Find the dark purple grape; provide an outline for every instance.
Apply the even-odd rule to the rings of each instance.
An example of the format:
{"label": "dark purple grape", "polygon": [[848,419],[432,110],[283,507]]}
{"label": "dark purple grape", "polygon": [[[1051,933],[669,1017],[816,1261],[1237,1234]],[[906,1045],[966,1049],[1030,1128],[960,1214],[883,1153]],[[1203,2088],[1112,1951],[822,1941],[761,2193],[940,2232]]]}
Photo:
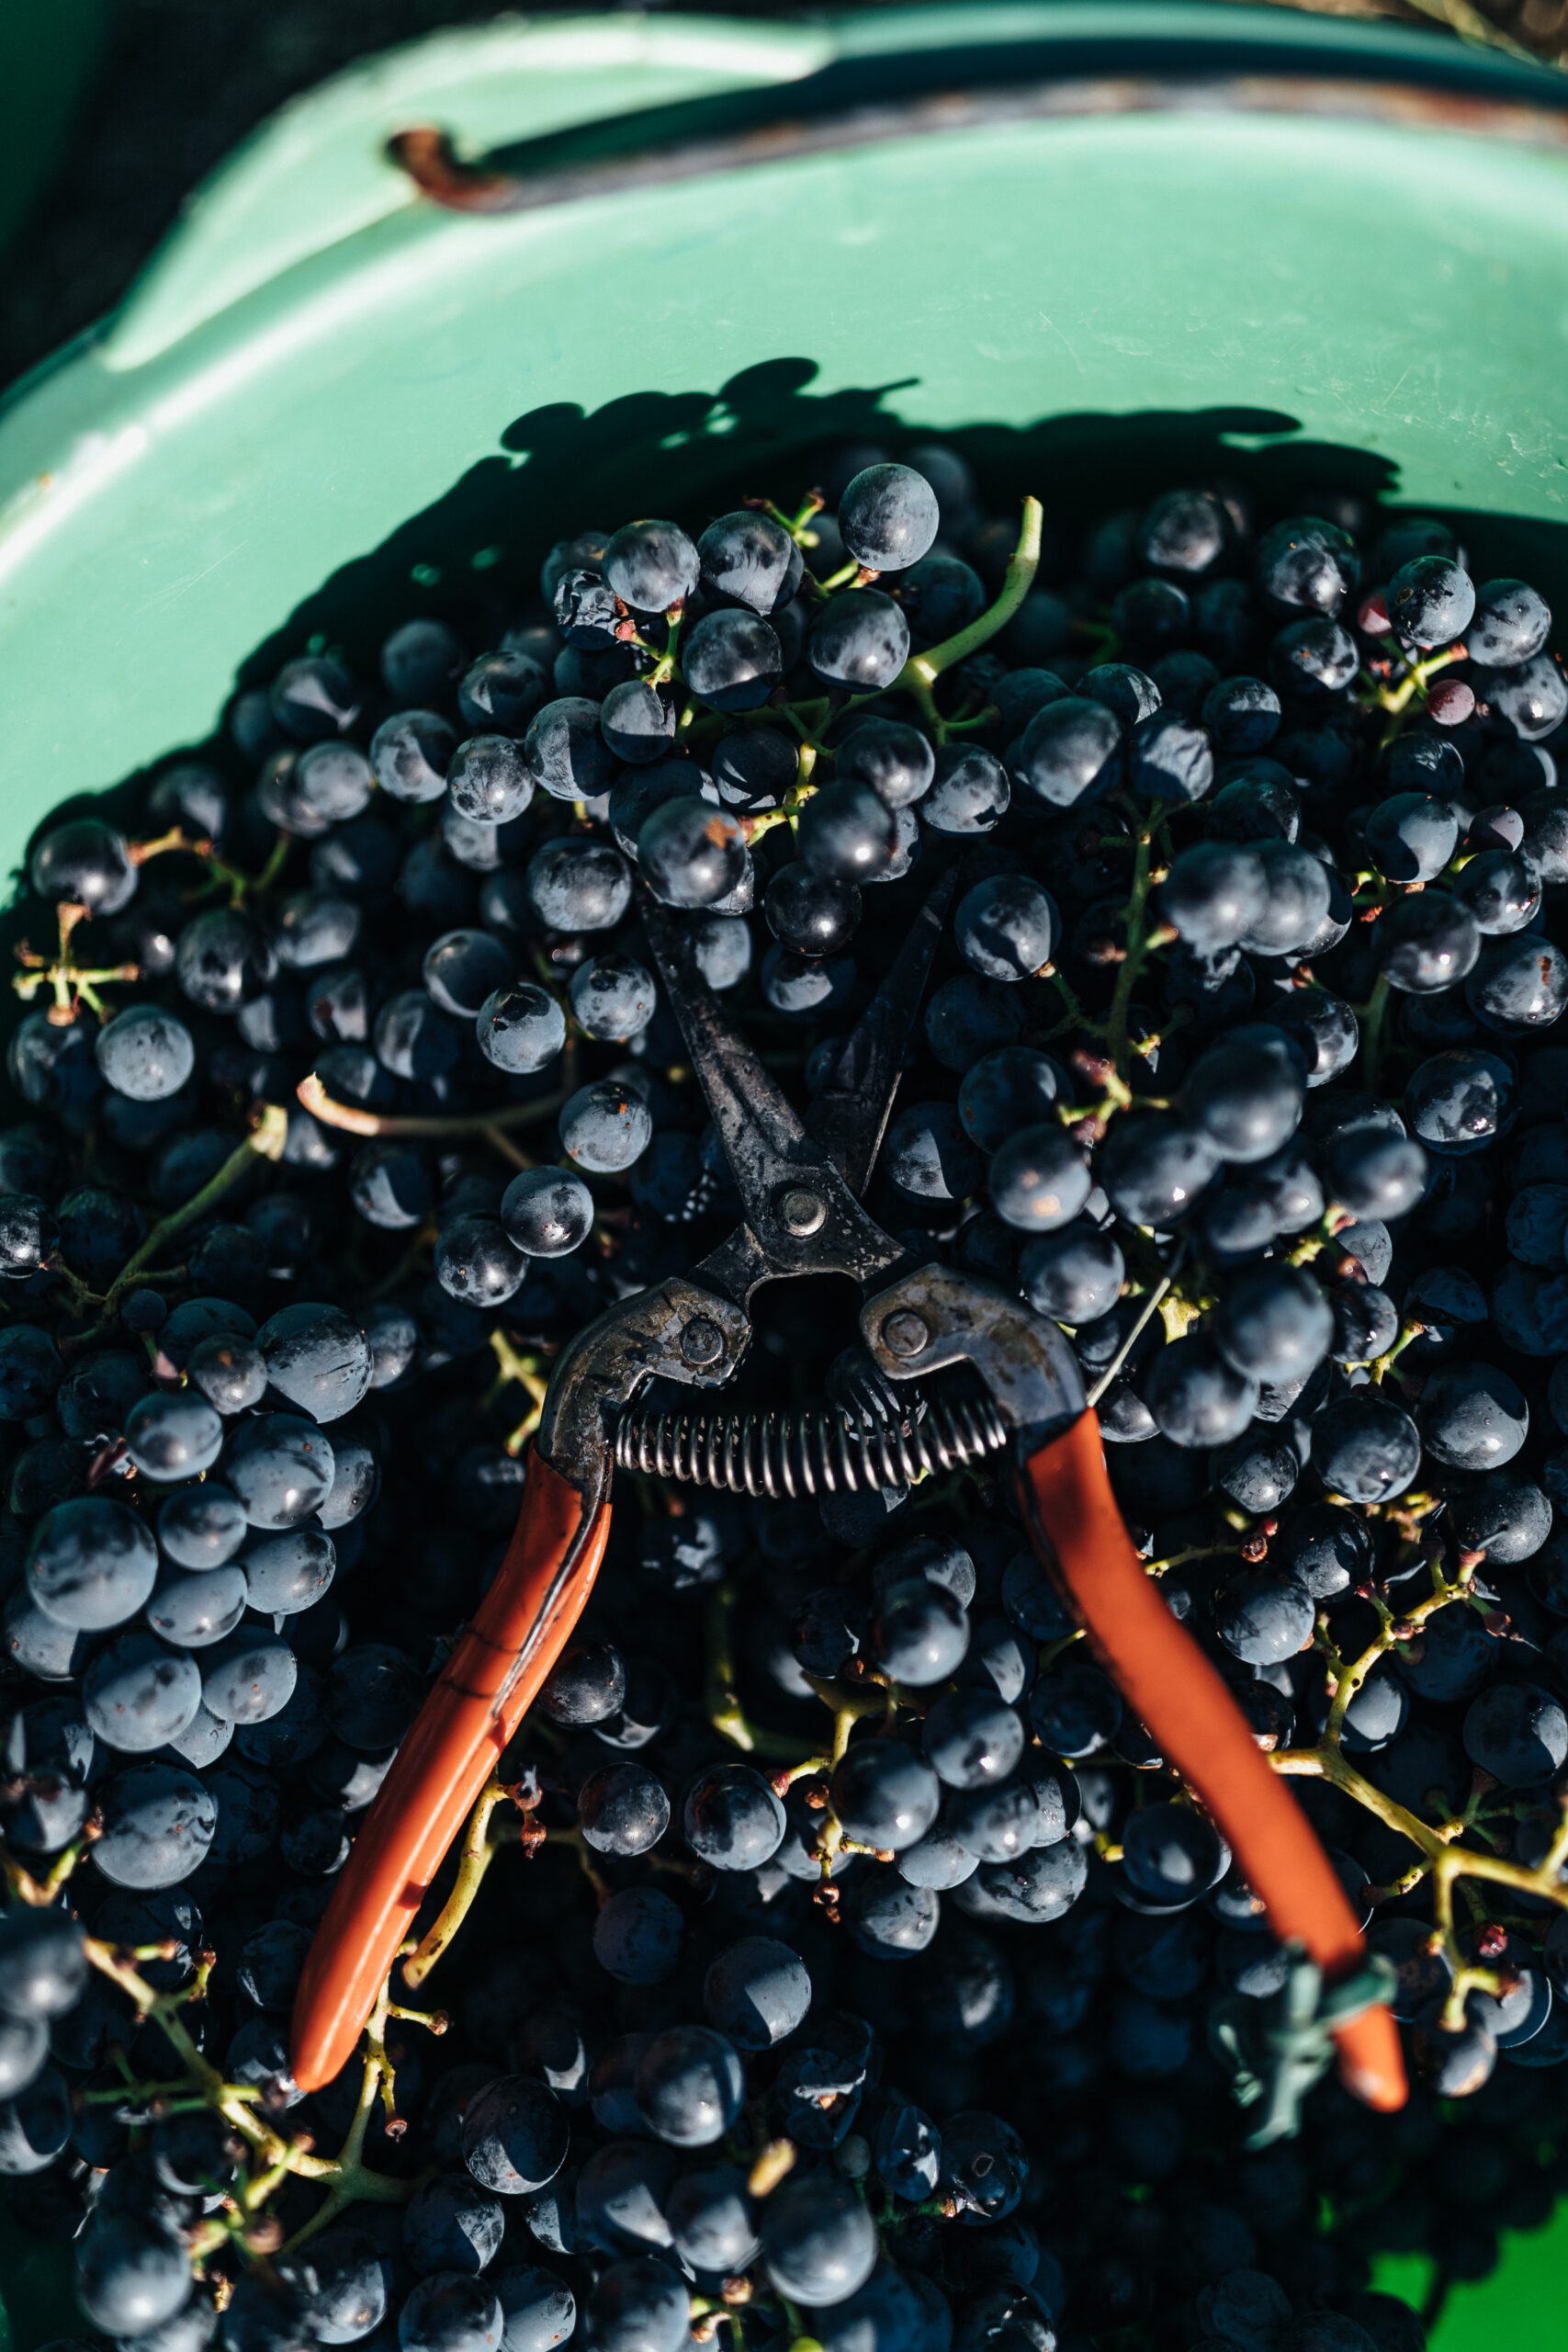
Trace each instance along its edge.
{"label": "dark purple grape", "polygon": [[932,785],[919,804],[919,820],[931,833],[960,838],[991,831],[1006,814],[1010,802],[1010,788],[1006,770],[994,754],[976,744],[947,744],[937,751]]}
{"label": "dark purple grape", "polygon": [[1145,1805],[1131,1816],[1123,1835],[1123,1866],[1132,1883],[1145,1900],[1166,1905],[1186,1904],[1203,1894],[1223,1875],[1229,1863],[1229,1852],[1213,1826],[1192,1808],[1172,1803]]}
{"label": "dark purple grape", "polygon": [[786,530],[773,518],[754,510],[740,509],[719,517],[708,526],[697,542],[702,584],[709,595],[766,616],[789,601],[799,587],[803,568],[801,549]]}
{"label": "dark purple grape", "polygon": [[1385,608],[1393,630],[1403,639],[1425,650],[1446,645],[1463,636],[1476,609],[1476,591],[1467,573],[1449,556],[1433,553],[1416,556],[1395,571],[1383,594]]}
{"label": "dark purple grape", "polygon": [[1227,757],[1242,756],[1265,750],[1279,730],[1281,716],[1280,698],[1271,686],[1259,678],[1243,675],[1222,678],[1204,696],[1201,716],[1218,750]]}
{"label": "dark purple grape", "polygon": [[878,2240],[872,2216],[849,2182],[830,2173],[801,2176],[787,2181],[764,2202],[761,2228],[764,2266],[777,2291],[813,2308],[840,2304],[864,2284],[875,2266]]}
{"label": "dark purple grape", "polygon": [[899,721],[873,718],[859,720],[840,743],[835,772],[838,780],[867,784],[889,808],[902,808],[920,799],[929,788],[934,773],[934,752],[927,738],[916,728]]}
{"label": "dark purple grape", "polygon": [[1188,639],[1191,628],[1191,606],[1186,592],[1172,582],[1156,577],[1134,579],[1116,592],[1111,605],[1111,622],[1131,652],[1148,661]]}
{"label": "dark purple grape", "polygon": [[843,590],[831,597],[812,627],[807,650],[810,667],[823,684],[856,694],[879,693],[892,686],[908,660],[910,641],[908,625],[899,606],[889,596],[872,589]]}
{"label": "dark purple grape", "polygon": [[645,821],[637,837],[638,864],[649,887],[665,904],[680,908],[705,908],[731,896],[746,871],[747,852],[740,826],[731,815],[700,799],[682,797],[663,801]]}
{"label": "dark purple grape", "polygon": [[603,551],[603,575],[615,595],[636,610],[649,615],[669,611],[694,592],[700,577],[699,551],[681,527],[667,520],[644,520],[625,525],[611,536]]}
{"label": "dark purple grape", "polygon": [[1189,1214],[1221,1164],[1220,1155],[1209,1137],[1168,1112],[1132,1113],[1117,1119],[1095,1157],[1094,1172],[1116,1211],[1131,1224],[1164,1228]]}
{"label": "dark purple grape", "polygon": [[957,634],[976,619],[987,602],[984,582],[971,565],[956,556],[937,552],[926,556],[908,570],[898,590],[898,601],[908,620],[914,639],[928,646]]}
{"label": "dark purple grape", "polygon": [[997,1150],[990,1163],[988,1181],[993,1207],[1009,1226],[1032,1233],[1048,1233],[1071,1222],[1086,1205],[1092,1182],[1089,1167],[1077,1144],[1058,1126],[1035,1125],[1017,1132]]}
{"label": "dark purple grape", "polygon": [[1420,1463],[1420,1438],[1415,1423],[1400,1405],[1375,1392],[1360,1391],[1327,1408],[1314,1418],[1313,1464],[1326,1488],[1354,1502],[1382,1502],[1404,1493],[1413,1482]]}
{"label": "dark purple grape", "polygon": [[1462,900],[1434,889],[1400,899],[1384,910],[1375,928],[1375,941],[1381,970],[1394,989],[1416,994],[1438,993],[1464,979],[1474,969],[1481,953],[1481,935],[1473,914]]}
{"label": "dark purple grape", "polygon": [[1466,650],[1472,662],[1489,669],[1515,666],[1534,660],[1546,647],[1551,626],[1551,611],[1538,592],[1520,580],[1503,578],[1485,582],[1476,591],[1473,616],[1465,626]]}
{"label": "dark purple grape", "polygon": [[1249,955],[1295,956],[1305,953],[1318,937],[1329,915],[1332,896],[1329,871],[1321,861],[1297,843],[1277,839],[1258,841],[1253,852],[1262,867],[1266,896],[1261,912],[1248,922],[1237,944]]}
{"label": "dark purple grape", "polygon": [[35,844],[28,862],[28,878],[33,891],[48,900],[85,906],[93,916],[113,915],[128,905],[137,889],[138,872],[127,842],[118,830],[98,819],[82,818],[51,829]]}
{"label": "dark purple grape", "polygon": [[1507,935],[1523,930],[1531,923],[1541,903],[1541,876],[1533,860],[1517,846],[1485,848],[1466,862],[1454,883],[1454,895],[1469,909],[1483,936]]}
{"label": "dark purple grape", "polygon": [[721,609],[702,616],[682,640],[681,660],[690,691],[715,709],[728,712],[755,709],[766,703],[781,680],[784,666],[783,650],[776,632],[753,612]]}
{"label": "dark purple grape", "polygon": [[1468,1153],[1483,1149],[1513,1123],[1514,1074],[1509,1064],[1498,1054],[1474,1047],[1458,1047],[1427,1059],[1413,1074],[1405,1089],[1404,1111],[1416,1134],[1429,1148],[1447,1153]]}
{"label": "dark purple grape", "polygon": [[1425,1447],[1439,1461],[1460,1470],[1476,1472],[1494,1470],[1513,1460],[1522,1448],[1529,1429],[1529,1408],[1518,1386],[1506,1374],[1483,1363],[1440,1369],[1423,1390],[1419,1410]]}
{"label": "dark purple grape", "polygon": [[1125,741],[1124,760],[1127,786],[1143,802],[1168,806],[1201,801],[1208,792],[1214,778],[1213,749],[1206,729],[1174,710],[1161,709],[1132,728]]}
{"label": "dark purple grape", "polygon": [[1288,1140],[1301,1119],[1305,1089],[1287,1040],[1260,1026],[1242,1035],[1234,1033],[1197,1059],[1180,1096],[1183,1115],[1202,1134],[1225,1160],[1245,1164],[1268,1159]]}
{"label": "dark purple grape", "polygon": [[1348,535],[1334,524],[1314,517],[1303,517],[1279,524],[1265,533],[1258,543],[1254,577],[1266,605],[1279,613],[1295,610],[1334,615],[1359,582],[1360,563]]}
{"label": "dark purple grape", "polygon": [[1366,820],[1365,836],[1380,870],[1391,880],[1404,884],[1431,881],[1440,875],[1455,853],[1459,829],[1455,814],[1447,802],[1417,791],[1393,795],[1376,806]]}
{"label": "dark purple grape", "polygon": [[1145,672],[1126,663],[1110,662],[1087,670],[1077,683],[1080,696],[1100,704],[1119,720],[1123,728],[1131,728],[1150,718],[1160,708],[1163,698],[1156,683]]}
{"label": "dark purple grape", "polygon": [[778,869],[768,888],[763,908],[770,930],[784,945],[804,955],[830,956],[847,947],[860,923],[861,898],[854,882],[842,876],[816,873],[799,858]]}
{"label": "dark purple grape", "polygon": [[547,695],[546,671],[525,651],[502,650],[480,655],[465,672],[458,689],[458,709],[463,721],[479,732],[491,731],[513,738],[521,737],[531,716]]}
{"label": "dark purple grape", "polygon": [[1028,723],[1015,754],[1009,755],[1011,778],[1021,792],[1053,807],[1066,808],[1099,796],[1115,782],[1122,729],[1115,715],[1098,702],[1068,695],[1045,704]]}
{"label": "dark purple grape", "polygon": [[1522,1036],[1555,1023],[1568,1001],[1568,961],[1555,944],[1531,933],[1485,943],[1465,984],[1465,1001],[1485,1026],[1502,1036]]}
{"label": "dark purple grape", "polygon": [[1268,877],[1256,854],[1245,844],[1205,841],[1183,852],[1173,863],[1160,893],[1160,912],[1193,947],[1206,956],[1235,945],[1263,919],[1268,904]]}
{"label": "dark purple grape", "polygon": [[578,1792],[577,1808],[585,1840],[597,1850],[625,1858],[649,1851],[662,1838],[671,1819],[670,1801],[659,1781],[641,1765],[627,1762],[603,1767],[589,1776]]}
{"label": "dark purple grape", "polygon": [[1560,1770],[1568,1757],[1568,1719],[1557,1699],[1540,1687],[1525,1682],[1498,1682],[1472,1702],[1465,1716],[1463,1733],[1466,1751],[1475,1764],[1510,1789],[1545,1779]]}
{"label": "dark purple grape", "polygon": [[851,481],[839,502],[837,520],[845,547],[860,564],[874,571],[905,570],[918,562],[935,540],[939,524],[938,499],[929,481],[908,466],[885,462],[866,468]]}
{"label": "dark purple grape", "polygon": [[1142,1395],[1160,1431],[1179,1446],[1209,1449],[1224,1445],[1240,1434],[1251,1420],[1258,1403],[1258,1385],[1254,1377],[1237,1369],[1213,1340],[1201,1334],[1188,1334],[1162,1351],[1142,1382]]}
{"label": "dark purple grape", "polygon": [[1551,734],[1568,712],[1568,684],[1557,661],[1542,652],[1514,665],[1492,670],[1484,681],[1487,706],[1511,727],[1518,738],[1529,743]]}

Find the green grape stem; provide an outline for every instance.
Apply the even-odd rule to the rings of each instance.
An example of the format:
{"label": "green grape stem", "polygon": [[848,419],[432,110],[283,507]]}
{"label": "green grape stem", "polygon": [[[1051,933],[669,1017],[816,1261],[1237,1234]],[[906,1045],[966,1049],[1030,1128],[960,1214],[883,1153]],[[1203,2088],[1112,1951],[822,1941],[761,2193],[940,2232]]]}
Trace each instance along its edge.
{"label": "green grape stem", "polygon": [[[159,1222],[126,1262],[100,1301],[66,1272],[79,1302],[96,1304],[103,1309],[99,1322],[70,1341],[73,1352],[80,1353],[96,1341],[117,1314],[126,1295],[158,1272],[157,1261],[165,1244],[188,1225],[204,1217],[263,1159],[275,1161],[280,1159],[288,1135],[288,1114],[275,1106],[264,1106],[253,1130],[216,1172],[187,1202]],[[172,1278],[175,1269],[161,1270],[164,1279]]]}
{"label": "green grape stem", "polygon": [[1471,1589],[1472,1568],[1462,1565],[1457,1577],[1448,1580],[1435,1565],[1430,1596],[1397,1616],[1373,1594],[1381,1623],[1377,1634],[1355,1659],[1345,1663],[1320,1629],[1319,1643],[1334,1684],[1325,1726],[1316,1746],[1274,1752],[1269,1761],[1280,1775],[1321,1777],[1408,1840],[1420,1859],[1382,1893],[1409,1894],[1428,1876],[1434,1886],[1434,1936],[1454,1975],[1445,2013],[1450,2027],[1461,2022],[1466,1991],[1497,1989],[1494,1973],[1466,1960],[1456,1937],[1453,1908],[1455,1888],[1461,1887],[1477,1918],[1482,1915],[1470,1881],[1508,1888],[1568,1910],[1568,1885],[1561,1875],[1568,1860],[1568,1810],[1540,1862],[1533,1867],[1458,1841],[1478,1827],[1482,1801],[1494,1785],[1487,1775],[1478,1774],[1468,1802],[1459,1814],[1431,1825],[1380,1790],[1343,1752],[1342,1736],[1348,1709],[1373,1669],[1447,1605],[1478,1605]]}
{"label": "green grape stem", "polygon": [[[334,2211],[354,2201],[402,2202],[416,2185],[377,2173],[363,2163],[365,2124],[383,2074],[390,2075],[378,2030],[385,2017],[385,1991],[371,2021],[371,2045],[358,2111],[337,2157],[318,2157],[305,2142],[287,2139],[255,2113],[244,2087],[229,2084],[197,2047],[180,2012],[204,1990],[208,1962],[192,1985],[176,1993],[157,1993],[116,1947],[89,1936],[83,1940],[89,1963],[130,1997],[141,2017],[157,2021],[185,2069],[187,2085],[205,2105],[219,2111],[244,2142],[260,2166],[236,2193],[236,2202],[246,2215],[257,2212],[287,2175],[321,2183],[328,2192],[326,2203]],[[198,2263],[231,2233],[226,2226],[213,2241],[209,2230],[197,2237],[192,2254]],[[326,2213],[314,2215],[309,2229],[321,2226]]]}
{"label": "green grape stem", "polygon": [[932,690],[942,673],[977,651],[1006,627],[1019,610],[1033,583],[1040,560],[1043,520],[1041,502],[1030,495],[1023,500],[1020,534],[997,599],[976,619],[942,642],[910,655],[889,691],[908,693],[915,701],[928,725],[937,732],[939,741],[945,740],[946,724],[936,708]]}
{"label": "green grape stem", "polygon": [[709,1601],[706,1622],[707,1660],[704,1699],[709,1722],[719,1734],[744,1753],[798,1770],[811,1755],[808,1744],[790,1735],[776,1733],[750,1723],[739,1696],[733,1651],[733,1618],[738,1596],[735,1583],[727,1577],[715,1587]]}
{"label": "green grape stem", "polygon": [[[330,1097],[314,1071],[295,1089],[300,1104],[321,1123],[361,1136],[373,1137],[395,1136],[429,1141],[455,1140],[469,1135],[490,1140],[522,1128],[542,1125],[554,1118],[570,1096],[565,1090],[528,1102],[492,1112],[454,1116],[410,1116],[373,1114]],[[525,1159],[519,1163],[529,1167],[536,1163]]]}
{"label": "green grape stem", "polygon": [[254,1170],[257,1159],[277,1161],[281,1157],[288,1135],[287,1113],[275,1106],[265,1106],[254,1129],[210,1179],[189,1200],[161,1220],[125,1264],[105,1298],[107,1314],[113,1315],[121,1299],[156,1261],[165,1244],[187,1226],[205,1217],[232,1188]]}
{"label": "green grape stem", "polygon": [[455,1884],[436,1920],[417,1945],[402,1960],[403,1983],[412,1990],[417,1990],[450,1947],[477,1898],[501,1842],[491,1836],[491,1816],[502,1800],[516,1800],[516,1792],[494,1776],[485,1785],[471,1812],[464,1834]]}
{"label": "green grape stem", "polygon": [[1365,1004],[1355,1009],[1361,1023],[1360,1046],[1362,1082],[1368,1092],[1376,1094],[1382,1044],[1382,1034],[1392,986],[1385,972],[1379,976]]}
{"label": "green grape stem", "polygon": [[1139,1315],[1122,1345],[1089,1394],[1086,1402],[1089,1408],[1096,1406],[1115,1379],[1153,1315],[1158,1311],[1174,1288],[1185,1257],[1186,1245],[1183,1241],[1168,1270],[1149,1292]]}

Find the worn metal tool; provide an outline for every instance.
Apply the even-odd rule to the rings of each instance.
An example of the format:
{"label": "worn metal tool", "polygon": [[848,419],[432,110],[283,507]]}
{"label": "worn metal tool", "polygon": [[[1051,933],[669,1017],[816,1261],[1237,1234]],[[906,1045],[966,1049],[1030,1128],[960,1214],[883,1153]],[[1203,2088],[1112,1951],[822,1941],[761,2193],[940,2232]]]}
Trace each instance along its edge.
{"label": "worn metal tool", "polygon": [[[662,908],[644,902],[646,933],[743,1202],[743,1222],[699,1264],[608,1310],[562,1351],[549,1384],[509,1553],[404,1742],[356,1838],[307,1960],[293,2018],[292,2072],[306,2090],[326,2083],[345,2064],[445,1855],[582,1612],[604,1550],[616,1463],[751,1495],[885,1486],[1010,1448],[1021,1510],[1036,1548],[1134,1712],[1212,1815],[1281,1939],[1298,1941],[1330,1981],[1355,1971],[1365,1950],[1340,1881],[1292,1793],[1269,1768],[1220,1676],[1168,1609],[1129,1541],[1107,1478],[1097,1419],[1086,1404],[1077,1358],[1060,1329],[998,1287],[937,1263],[919,1263],[860,1204],[880,1146],[953,888],[951,876],[927,900],[897,959],[803,1118],[726,1017]],[[654,1377],[710,1390],[732,1379],[752,1334],[747,1307],[762,1283],[812,1274],[849,1276],[862,1290],[861,1335],[876,1370],[859,1412],[827,1408],[795,1416],[642,1411],[636,1400]],[[1387,2008],[1375,2005],[1335,2030],[1341,2075],[1371,2105],[1396,2108],[1406,2095],[1397,2030]],[[910,1391],[901,1412],[899,1386],[966,1365],[984,1399]]]}

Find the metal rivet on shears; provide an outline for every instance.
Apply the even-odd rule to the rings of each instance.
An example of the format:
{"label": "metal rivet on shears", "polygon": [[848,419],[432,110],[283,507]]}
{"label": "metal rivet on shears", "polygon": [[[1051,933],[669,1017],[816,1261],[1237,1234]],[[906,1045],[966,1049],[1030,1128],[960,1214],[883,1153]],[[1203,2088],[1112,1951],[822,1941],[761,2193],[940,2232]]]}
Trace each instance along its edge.
{"label": "metal rivet on shears", "polygon": [[881,1326],[881,1338],[890,1352],[900,1357],[911,1357],[920,1352],[930,1339],[929,1327],[923,1318],[912,1309],[898,1309],[888,1316]]}
{"label": "metal rivet on shears", "polygon": [[724,1345],[723,1336],[718,1327],[706,1317],[697,1317],[685,1326],[681,1336],[681,1351],[685,1361],[694,1365],[710,1364],[722,1352]]}
{"label": "metal rivet on shears", "polygon": [[777,1209],[781,1223],[793,1237],[806,1238],[818,1231],[826,1220],[826,1204],[818,1193],[807,1187],[789,1187],[778,1195]]}

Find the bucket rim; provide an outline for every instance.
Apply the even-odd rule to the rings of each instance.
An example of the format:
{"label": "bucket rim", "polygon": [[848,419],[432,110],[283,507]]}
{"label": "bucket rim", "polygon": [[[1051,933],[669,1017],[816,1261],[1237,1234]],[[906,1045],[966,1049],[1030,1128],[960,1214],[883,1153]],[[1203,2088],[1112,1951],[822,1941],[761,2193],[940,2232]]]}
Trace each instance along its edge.
{"label": "bucket rim", "polygon": [[[536,208],[579,193],[573,173],[638,156],[645,185],[694,175],[721,145],[807,123],[820,141],[831,119],[924,101],[937,109],[916,127],[938,130],[944,94],[1077,85],[1206,83],[1239,107],[1246,87],[1295,86],[1306,111],[1324,109],[1325,90],[1383,89],[1403,119],[1554,145],[1551,123],[1568,115],[1568,76],[1535,61],[1463,44],[1443,29],[1233,0],[904,0],[902,5],[784,20],[582,13],[517,17],[442,30],[362,61],[293,100],[252,133],[190,198],[183,217],[96,338],[100,363],[115,373],[135,370],[289,269],[436,194],[412,178],[390,144],[411,130],[439,138],[457,166],[488,165],[530,186]],[[469,187],[457,209],[484,210]],[[1117,110],[1100,99],[1070,110]]]}

